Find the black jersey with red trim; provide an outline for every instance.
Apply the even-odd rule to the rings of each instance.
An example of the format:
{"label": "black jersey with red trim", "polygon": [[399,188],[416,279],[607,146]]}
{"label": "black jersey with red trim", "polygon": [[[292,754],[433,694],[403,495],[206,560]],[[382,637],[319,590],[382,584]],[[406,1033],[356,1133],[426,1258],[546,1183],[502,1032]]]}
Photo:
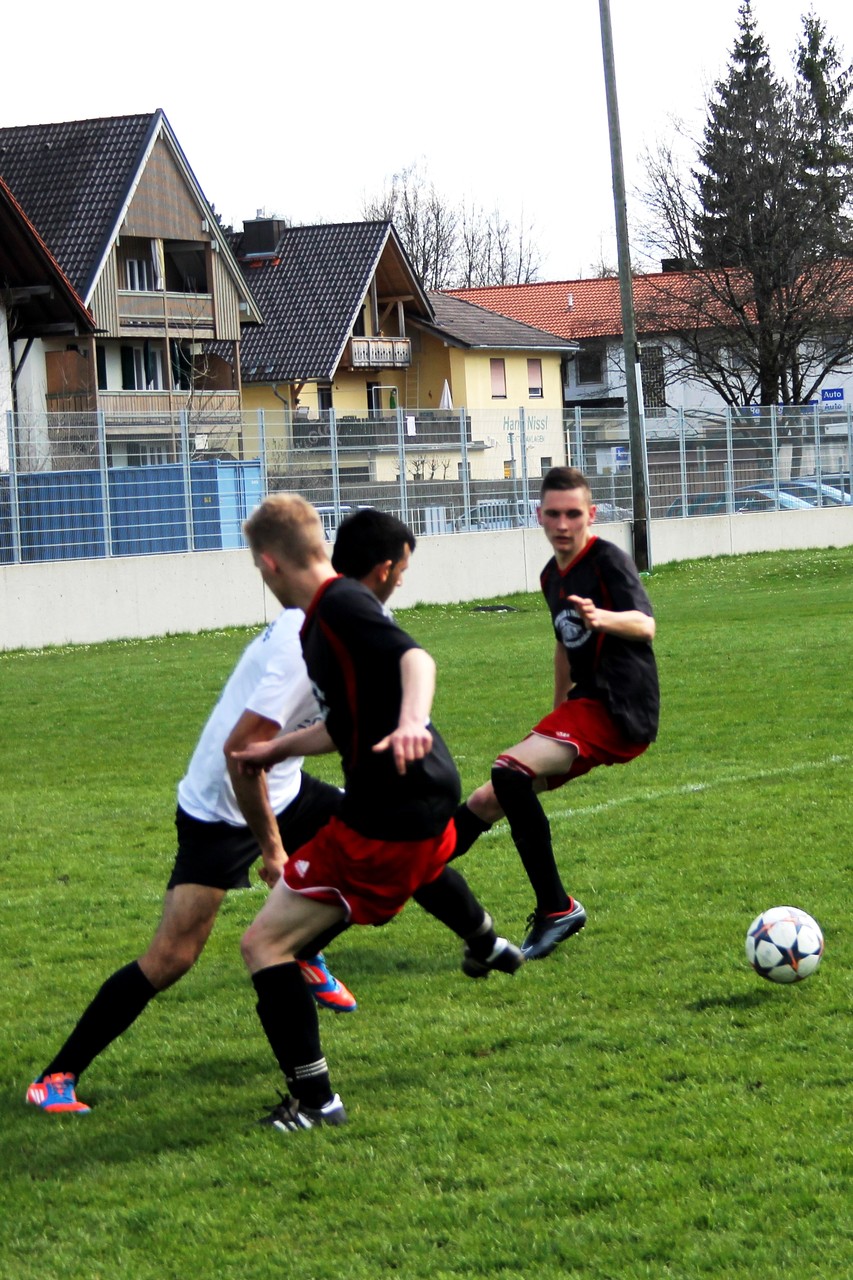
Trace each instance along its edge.
{"label": "black jersey with red trim", "polygon": [[587,630],[579,612],[567,597],[576,596],[592,599],[599,608],[618,612],[636,610],[653,617],[652,607],[632,559],[615,545],[594,535],[584,548],[562,572],[553,556],[541,573],[541,587],[550,609],[557,639],[565,648],[574,684],[568,696],[597,699],[605,705],[623,733],[630,741],[654,742],[658,728],[660,697],[656,663],[651,643]]}
{"label": "black jersey with red trim", "polygon": [[393,621],[372,592],[352,579],[337,576],[324,583],[309,606],[301,634],[306,665],[330,735],[341,756],[345,780],[341,819],[361,834],[376,839],[415,841],[441,834],[453,814],[461,796],[460,779],[445,743],[432,724],[433,748],[422,761],[411,762],[404,776],[397,774],[392,752],[374,753],[372,748],[398,726],[402,693],[400,662],[406,651],[421,647]]}

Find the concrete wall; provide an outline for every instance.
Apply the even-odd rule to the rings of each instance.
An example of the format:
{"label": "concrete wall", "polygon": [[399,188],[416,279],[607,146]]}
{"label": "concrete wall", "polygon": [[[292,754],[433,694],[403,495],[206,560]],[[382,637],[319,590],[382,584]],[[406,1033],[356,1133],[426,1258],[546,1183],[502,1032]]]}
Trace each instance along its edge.
{"label": "concrete wall", "polygon": [[[279,607],[263,586],[247,552],[227,551],[97,560],[81,560],[0,567],[0,650],[80,643],[261,624],[274,615]],[[449,603],[538,590],[538,576],[549,551],[539,528],[420,538],[413,564],[393,601],[397,609],[419,603]],[[653,563],[755,551],[853,545],[853,507],[651,522]],[[600,534],[630,551],[630,530],[627,524],[602,524]]]}

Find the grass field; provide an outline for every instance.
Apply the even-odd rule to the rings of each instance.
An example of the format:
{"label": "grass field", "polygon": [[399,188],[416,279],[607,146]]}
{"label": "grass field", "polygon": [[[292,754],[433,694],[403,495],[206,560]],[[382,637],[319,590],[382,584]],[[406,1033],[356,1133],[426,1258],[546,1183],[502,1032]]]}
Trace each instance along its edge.
{"label": "grass field", "polygon": [[[274,1100],[279,1074],[257,1023],[238,939],[262,901],[263,889],[230,895],[201,963],[86,1072],[79,1093],[95,1107],[89,1117],[49,1117],[23,1106],[24,1087],[52,1054],[102,980],[148,942],[171,863],[174,788],[206,714],[249,633],[241,631],[0,656],[3,983],[1,988],[3,1123],[0,1275],[11,1280],[273,1280],[324,1280],[587,1277],[606,1280],[792,1275],[837,1280],[853,1274],[853,1091],[850,1066],[851,670],[853,548],[667,565],[648,581],[657,616],[663,707],[660,742],[631,767],[599,771],[547,799],[565,879],[590,913],[586,932],[516,976],[472,983],[460,974],[456,941],[413,905],[385,930],[353,930],[332,947],[330,960],[361,1002],[353,1018],[323,1017],[325,1052],[352,1119],[349,1128],[283,1136],[252,1123]],[[509,599],[517,612],[476,612],[471,605],[415,608],[399,618],[439,661],[436,719],[456,756],[466,791],[485,778],[496,750],[515,741],[549,705],[552,643],[544,604],[530,595]],[[762,982],[745,964],[745,927],[760,910],[783,902],[806,907],[823,925],[828,949],[817,976],[789,989]],[[518,941],[533,902],[504,824],[459,863],[503,930]],[[335,779],[336,764],[324,759],[316,771]]]}

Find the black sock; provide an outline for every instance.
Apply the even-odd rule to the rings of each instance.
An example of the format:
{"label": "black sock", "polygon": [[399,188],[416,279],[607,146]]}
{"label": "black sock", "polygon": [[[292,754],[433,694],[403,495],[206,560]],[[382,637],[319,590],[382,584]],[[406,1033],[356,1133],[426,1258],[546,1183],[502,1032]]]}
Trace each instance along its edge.
{"label": "black sock", "polygon": [[491,777],[496,797],[508,820],[513,839],[535,894],[537,911],[543,914],[560,912],[569,908],[570,901],[559,875],[553,853],[550,826],[546,815],[533,789],[533,777],[510,767],[494,766]]}
{"label": "black sock", "polygon": [[480,836],[491,828],[492,824],[481,819],[470,809],[466,802],[458,807],[454,817],[456,832],[456,842],[451,861],[466,853]]}
{"label": "black sock", "polygon": [[139,963],[135,961],[116,972],[104,983],[81,1017],[68,1039],[42,1074],[70,1073],[78,1078],[95,1057],[134,1022],[157,992],[140,968]]}
{"label": "black sock", "polygon": [[287,962],[262,969],[251,977],[258,997],[257,1011],[265,1033],[293,1096],[310,1107],[319,1108],[333,1098],[327,1067],[320,1044],[319,1025],[315,1003],[296,962]]}
{"label": "black sock", "polygon": [[476,935],[489,917],[462,876],[446,865],[439,877],[430,883],[419,888],[413,895],[415,902],[464,940]]}
{"label": "black sock", "polygon": [[328,944],[351,926],[347,920],[343,919],[323,931],[297,952],[297,960],[309,961],[322,952]]}

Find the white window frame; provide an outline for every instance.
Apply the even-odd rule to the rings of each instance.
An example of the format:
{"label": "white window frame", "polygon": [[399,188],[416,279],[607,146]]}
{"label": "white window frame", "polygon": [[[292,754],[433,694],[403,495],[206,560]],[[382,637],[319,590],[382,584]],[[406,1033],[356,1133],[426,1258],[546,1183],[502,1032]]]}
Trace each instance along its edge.
{"label": "white window frame", "polygon": [[528,358],[527,363],[528,389],[528,397],[531,399],[543,397],[543,377],[542,362],[541,358]]}

